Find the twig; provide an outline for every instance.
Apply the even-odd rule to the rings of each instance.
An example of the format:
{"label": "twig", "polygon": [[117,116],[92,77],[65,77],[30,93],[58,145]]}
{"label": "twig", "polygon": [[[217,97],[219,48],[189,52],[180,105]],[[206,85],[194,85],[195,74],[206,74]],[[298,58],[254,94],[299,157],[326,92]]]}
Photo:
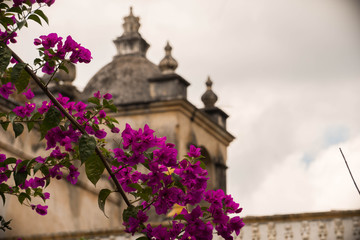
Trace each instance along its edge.
{"label": "twig", "polygon": [[340,151],[347,167],[351,177],[356,188],[360,196],[360,191],[354,179],[350,169],[347,162],[345,157],[340,147],[339,149]]}
{"label": "twig", "polygon": [[[25,70],[36,83],[49,98],[54,104],[64,115],[81,133],[87,135],[87,133],[81,125],[75,120],[57,100],[54,96],[30,68],[26,65]],[[95,150],[96,154],[98,155],[105,167],[111,178],[115,184],[118,191],[120,193],[124,200],[127,205],[128,206],[132,205],[131,204],[117,179],[111,170],[111,169],[105,157],[102,153],[98,147],[96,147]],[[13,58],[18,62],[20,63],[24,63],[20,57],[13,51],[9,48],[11,50]]]}

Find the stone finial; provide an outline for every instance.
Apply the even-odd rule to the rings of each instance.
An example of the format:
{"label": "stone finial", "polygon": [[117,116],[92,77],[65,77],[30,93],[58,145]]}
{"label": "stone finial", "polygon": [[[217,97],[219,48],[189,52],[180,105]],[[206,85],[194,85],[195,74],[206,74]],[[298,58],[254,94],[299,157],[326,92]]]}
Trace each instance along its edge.
{"label": "stone finial", "polygon": [[201,99],[203,102],[205,106],[205,108],[212,108],[214,107],[216,102],[218,99],[217,95],[212,91],[212,86],[213,82],[211,80],[209,76],[206,82],[207,89],[206,92],[202,95]]}
{"label": "stone finial", "polygon": [[135,17],[133,14],[133,11],[131,6],[130,8],[130,12],[129,16],[125,17],[124,18],[124,22],[123,26],[124,30],[124,35],[128,35],[134,33],[138,33],[138,32],[140,25],[139,21],[139,17]]}
{"label": "stone finial", "polygon": [[163,74],[174,73],[175,69],[179,66],[178,65],[177,61],[173,58],[171,54],[172,48],[169,43],[168,41],[167,44],[164,49],[165,49],[165,57],[160,61],[159,66],[160,69]]}

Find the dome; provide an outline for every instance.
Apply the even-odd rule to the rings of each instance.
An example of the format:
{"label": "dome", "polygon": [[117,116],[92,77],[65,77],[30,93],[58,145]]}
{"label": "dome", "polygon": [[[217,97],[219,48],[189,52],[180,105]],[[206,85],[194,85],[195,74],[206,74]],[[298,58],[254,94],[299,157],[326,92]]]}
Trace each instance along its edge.
{"label": "dome", "polygon": [[101,94],[109,93],[113,95],[114,105],[141,102],[147,102],[151,100],[150,93],[150,88],[148,79],[158,77],[162,74],[158,66],[149,61],[146,57],[146,53],[149,45],[142,37],[138,30],[140,26],[139,17],[134,16],[131,7],[129,16],[125,17],[123,26],[124,30],[123,35],[114,40],[117,50],[117,54],[112,61],[95,74],[84,89],[83,96],[86,98],[92,97],[94,93],[101,89]]}
{"label": "dome", "polygon": [[101,88],[101,93],[109,93],[113,95],[114,105],[140,102],[146,102],[151,100],[148,79],[160,76],[161,72],[157,66],[144,57],[139,55],[126,55],[122,56],[116,56],[110,63],[105,66],[95,74],[84,89],[84,96],[90,97]]}

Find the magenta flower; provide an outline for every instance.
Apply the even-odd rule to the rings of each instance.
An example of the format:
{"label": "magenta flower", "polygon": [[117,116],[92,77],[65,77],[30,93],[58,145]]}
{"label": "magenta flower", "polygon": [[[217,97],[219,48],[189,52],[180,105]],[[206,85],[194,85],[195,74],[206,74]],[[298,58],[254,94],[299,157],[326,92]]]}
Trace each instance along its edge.
{"label": "magenta flower", "polygon": [[34,96],[34,94],[30,88],[28,88],[26,92],[25,92],[21,94],[25,95],[25,97],[29,100],[31,100]]}
{"label": "magenta flower", "polygon": [[47,210],[48,206],[43,206],[39,204],[35,206],[37,207],[36,208],[35,210],[38,214],[43,215],[43,216],[47,214]]}
{"label": "magenta flower", "polygon": [[106,93],[103,97],[105,98],[103,99],[109,100],[113,97],[112,96],[110,93]]}
{"label": "magenta flower", "polygon": [[23,118],[28,117],[30,117],[32,112],[33,112],[35,108],[35,104],[33,103],[26,103],[25,106],[19,106],[14,108],[13,111],[16,115]]}
{"label": "magenta flower", "polygon": [[41,157],[42,156],[39,156],[35,158],[35,161],[39,163],[43,163],[47,160],[46,159]]}
{"label": "magenta flower", "polygon": [[46,192],[44,192],[42,198],[43,200],[50,199],[50,193]]}
{"label": "magenta flower", "polygon": [[10,82],[9,82],[5,84],[0,87],[0,94],[6,99],[8,99],[9,95],[13,94],[15,90],[15,85]]}
{"label": "magenta flower", "polygon": [[190,151],[187,153],[189,157],[193,157],[196,158],[200,156],[201,154],[201,148],[197,148],[193,145],[190,146]]}
{"label": "magenta flower", "polygon": [[101,97],[100,91],[97,91],[97,92],[93,94],[95,98],[101,99],[102,95]]}
{"label": "magenta flower", "polygon": [[113,127],[111,130],[112,133],[119,133],[120,131],[120,129],[116,127]]}
{"label": "magenta flower", "polygon": [[103,130],[98,130],[95,132],[95,136],[100,139],[102,139],[106,137],[107,133]]}
{"label": "magenta flower", "polygon": [[100,110],[99,113],[99,118],[105,118],[106,116],[106,114],[104,110]]}
{"label": "magenta flower", "polygon": [[74,185],[77,183],[78,177],[80,174],[77,170],[77,168],[73,165],[72,164],[69,168],[69,172],[70,171],[67,177],[66,177],[69,182]]}
{"label": "magenta flower", "polygon": [[51,33],[47,36],[43,35],[39,37],[42,41],[42,44],[45,49],[49,49],[55,47],[55,46],[58,42],[62,40],[61,36],[60,38],[56,33]]}
{"label": "magenta flower", "polygon": [[54,66],[51,66],[47,61],[42,68],[42,72],[47,74],[50,75],[54,72],[55,68]]}
{"label": "magenta flower", "polygon": [[38,108],[38,112],[41,114],[43,114],[48,111],[51,106],[53,105],[52,102],[43,101],[42,104],[42,106]]}
{"label": "magenta flower", "polygon": [[49,168],[49,173],[50,177],[55,178],[59,180],[62,178],[63,174],[60,168],[63,166],[56,164],[58,165],[54,165],[50,170]]}

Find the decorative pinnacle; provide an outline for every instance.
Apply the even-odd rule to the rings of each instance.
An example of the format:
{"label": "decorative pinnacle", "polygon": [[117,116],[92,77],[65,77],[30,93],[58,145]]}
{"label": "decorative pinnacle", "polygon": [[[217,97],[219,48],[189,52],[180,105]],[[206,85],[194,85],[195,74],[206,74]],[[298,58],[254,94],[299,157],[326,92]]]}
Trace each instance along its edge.
{"label": "decorative pinnacle", "polygon": [[179,66],[178,65],[177,61],[173,58],[171,54],[172,48],[169,43],[169,41],[168,41],[164,49],[165,49],[165,57],[160,61],[159,66],[160,69],[163,74],[165,74],[174,73],[175,69]]}
{"label": "decorative pinnacle", "polygon": [[215,104],[218,99],[217,95],[212,91],[212,85],[213,83],[209,76],[206,82],[207,89],[203,95],[202,94],[201,100],[202,100],[204,104],[206,109],[210,108],[214,108],[215,106]]}
{"label": "decorative pinnacle", "polygon": [[134,8],[130,7],[130,11],[129,15],[130,16],[124,17],[124,22],[123,26],[124,30],[124,35],[127,35],[133,33],[138,33],[138,32],[140,25],[139,21],[139,17],[135,17],[133,14],[133,9]]}

